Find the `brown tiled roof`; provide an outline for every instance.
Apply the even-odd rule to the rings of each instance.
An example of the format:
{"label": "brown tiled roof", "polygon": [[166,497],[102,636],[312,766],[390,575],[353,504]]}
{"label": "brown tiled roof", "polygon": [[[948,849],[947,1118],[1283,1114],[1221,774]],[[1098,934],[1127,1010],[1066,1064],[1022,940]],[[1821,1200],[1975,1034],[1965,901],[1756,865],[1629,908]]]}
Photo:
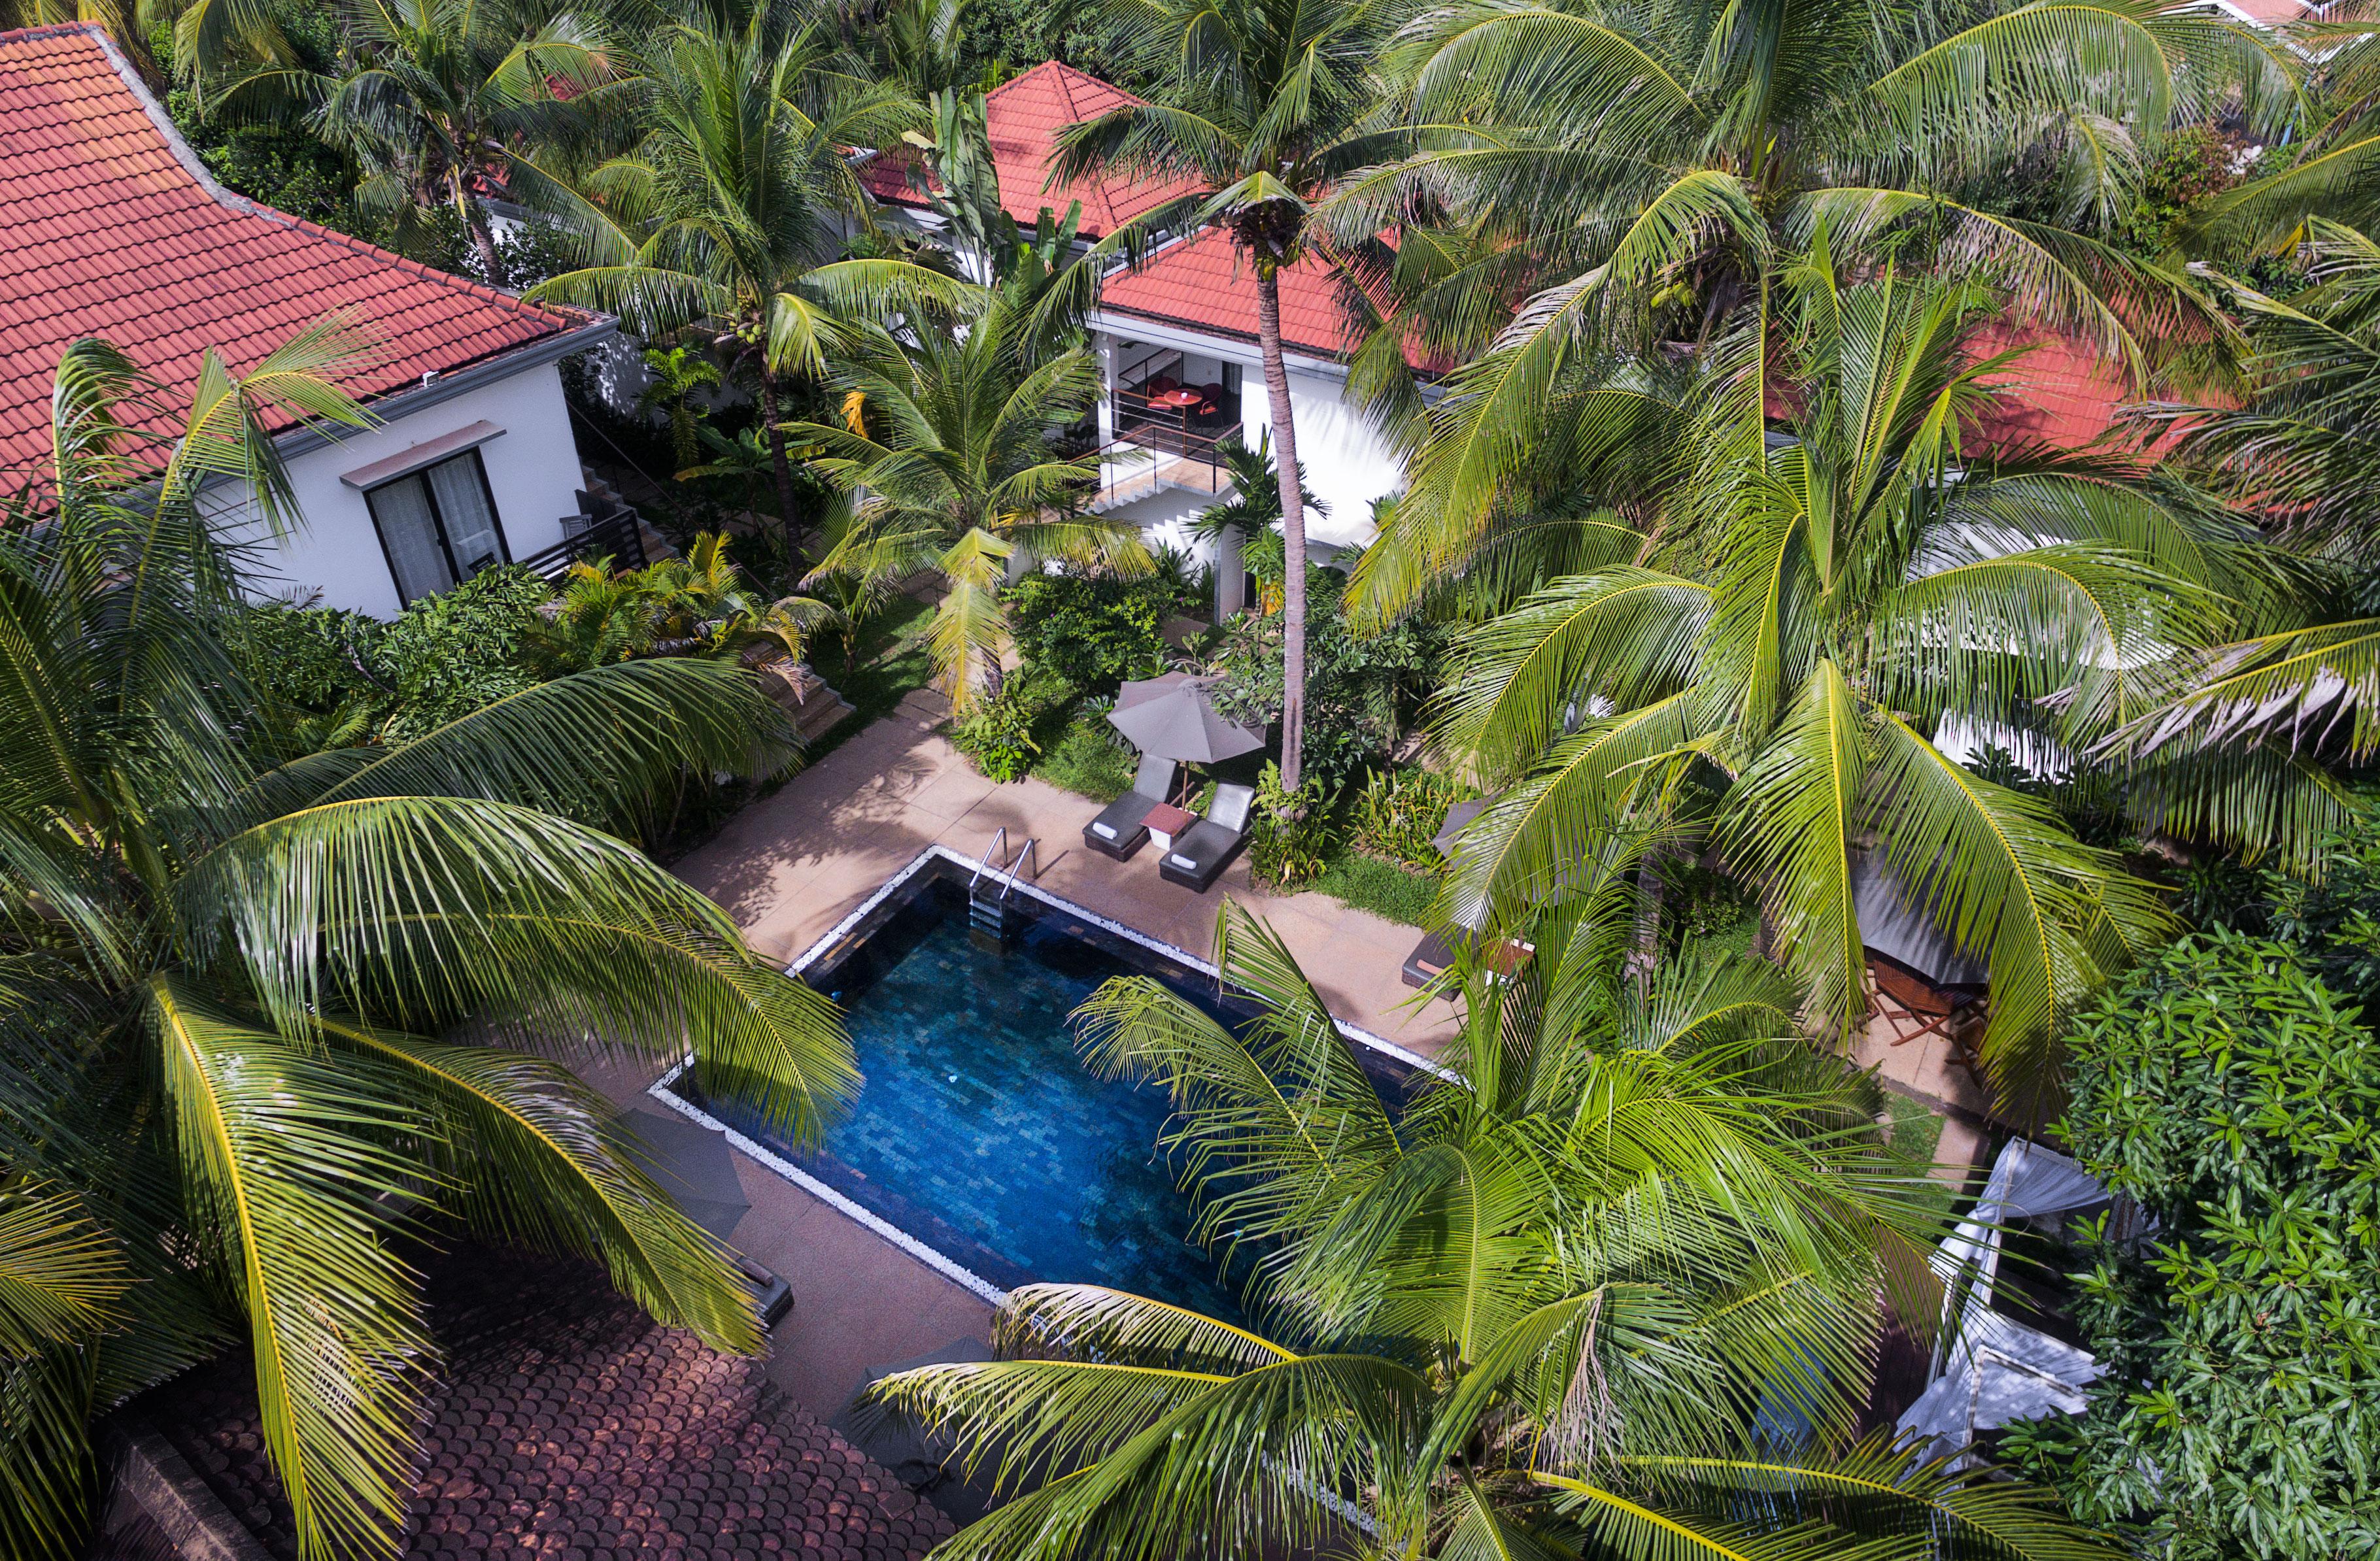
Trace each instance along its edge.
{"label": "brown tiled roof", "polygon": [[[954,1531],[949,1519],[765,1382],[760,1363],[710,1351],[687,1333],[661,1327],[613,1295],[599,1269],[469,1250],[432,1266],[433,1328],[449,1351],[444,1387],[434,1398],[402,1554],[613,1561],[634,1551],[675,1561],[718,1561],[782,1555],[832,1561],[897,1561],[920,1556]],[[264,1455],[249,1363],[242,1357],[161,1388],[135,1406],[275,1557],[298,1555],[286,1502]]]}

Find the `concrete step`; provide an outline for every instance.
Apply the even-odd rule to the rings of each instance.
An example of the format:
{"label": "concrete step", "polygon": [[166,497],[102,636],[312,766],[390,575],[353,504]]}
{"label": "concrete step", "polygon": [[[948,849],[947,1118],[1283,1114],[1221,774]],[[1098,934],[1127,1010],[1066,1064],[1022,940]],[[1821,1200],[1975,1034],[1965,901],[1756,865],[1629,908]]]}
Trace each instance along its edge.
{"label": "concrete step", "polygon": [[792,719],[797,734],[807,743],[821,735],[853,713],[854,707],[805,663],[795,662],[781,653],[771,657],[763,651],[758,659],[747,659],[747,664],[760,675],[772,700]]}

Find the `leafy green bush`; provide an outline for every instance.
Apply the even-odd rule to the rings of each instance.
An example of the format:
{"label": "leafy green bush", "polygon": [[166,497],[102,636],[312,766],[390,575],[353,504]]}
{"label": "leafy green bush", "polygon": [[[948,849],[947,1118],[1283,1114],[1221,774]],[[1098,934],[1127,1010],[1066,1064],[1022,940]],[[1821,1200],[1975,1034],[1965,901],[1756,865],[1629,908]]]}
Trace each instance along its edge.
{"label": "leafy green bush", "polygon": [[[1318,565],[1309,574],[1305,767],[1330,791],[1351,780],[1364,767],[1384,763],[1432,684],[1440,630],[1407,621],[1359,638],[1349,629],[1340,607],[1344,578]],[[1213,692],[1216,704],[1231,719],[1250,724],[1278,724],[1282,706],[1282,617],[1278,613],[1250,613],[1231,620],[1214,670],[1222,675]]]}
{"label": "leafy green bush", "polygon": [[1083,692],[1113,695],[1123,680],[1154,677],[1164,670],[1163,619],[1172,603],[1168,586],[1157,579],[1125,580],[1108,575],[1033,573],[1026,575],[1004,594],[1012,634],[1026,664],[1057,673]]}
{"label": "leafy green bush", "polygon": [[2062,1131],[2079,1162],[2158,1222],[2140,1245],[2119,1241],[2105,1221],[2089,1236],[2095,1266],[2082,1279],[2078,1317],[2103,1372],[2084,1416],[2022,1427],[2006,1439],[2007,1451],[2059,1484],[2079,1516],[2124,1526],[2144,1552],[2175,1561],[2362,1555],[2380,1551],[2380,1042],[2287,945],[2221,931],[2180,941],[2099,1003],[2070,1038],[2072,1103]]}
{"label": "leafy green bush", "polygon": [[538,606],[552,597],[545,584],[524,567],[511,566],[482,572],[447,593],[417,600],[394,621],[383,623],[357,612],[261,604],[240,615],[229,647],[283,730],[281,736],[290,747],[310,748],[412,738],[535,684],[520,655]]}
{"label": "leafy green bush", "polygon": [[1330,841],[1329,807],[1318,778],[1308,777],[1295,793],[1283,790],[1278,763],[1268,760],[1262,770],[1253,804],[1248,847],[1252,869],[1257,878],[1272,885],[1288,885],[1318,876],[1325,870]]}
{"label": "leafy green bush", "polygon": [[1354,844],[1361,851],[1427,872],[1435,872],[1442,864],[1434,841],[1451,805],[1469,795],[1466,787],[1427,770],[1415,768],[1391,771],[1373,770],[1354,800],[1353,828]]}
{"label": "leafy green bush", "polygon": [[1112,732],[1098,701],[1086,701],[1065,726],[1055,743],[1050,744],[1034,770],[1042,780],[1102,803],[1112,802],[1132,788],[1137,762],[1131,750],[1110,740]]}
{"label": "leafy green bush", "polygon": [[987,777],[1002,784],[1023,779],[1042,751],[1034,732],[1073,698],[1073,689],[1056,674],[1028,667],[1008,676],[996,695],[978,702],[971,714],[951,733],[953,744],[969,756]]}

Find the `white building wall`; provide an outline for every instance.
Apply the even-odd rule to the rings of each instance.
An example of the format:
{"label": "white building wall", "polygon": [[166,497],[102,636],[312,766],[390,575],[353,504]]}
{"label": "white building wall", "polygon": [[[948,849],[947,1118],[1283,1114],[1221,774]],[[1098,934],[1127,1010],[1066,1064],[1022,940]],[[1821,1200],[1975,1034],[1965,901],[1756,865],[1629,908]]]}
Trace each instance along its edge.
{"label": "white building wall", "polygon": [[276,544],[251,523],[247,535],[258,544],[254,562],[264,593],[388,618],[400,611],[397,588],[361,491],[342,482],[339,476],[484,420],[505,430],[479,447],[509,554],[516,561],[561,542],[563,517],[578,510],[576,493],[585,484],[557,366],[549,363],[453,397],[379,428],[347,434],[335,443],[298,455],[289,462],[289,474],[303,522],[297,533]]}
{"label": "white building wall", "polygon": [[[1402,490],[1405,476],[1401,460],[1347,396],[1344,375],[1336,365],[1292,354],[1287,371],[1305,486],[1330,512],[1308,515],[1308,537],[1319,562],[1344,548],[1366,546],[1377,537],[1371,512],[1376,501]],[[1104,369],[1112,389],[1120,341],[1135,342],[1125,356],[1139,357],[1153,344],[1172,346],[1196,357],[1240,365],[1243,439],[1253,448],[1270,428],[1269,406],[1256,345],[1119,314],[1095,320]],[[1102,406],[1101,438],[1113,437]]]}
{"label": "white building wall", "polygon": [[[1293,369],[1287,374],[1298,453],[1306,489],[1328,514],[1308,514],[1307,528],[1310,544],[1332,550],[1366,546],[1378,536],[1371,518],[1374,502],[1401,490],[1405,481],[1402,462],[1345,394],[1343,380]],[[1242,402],[1245,440],[1253,446],[1270,427],[1269,402],[1258,369],[1245,376]]]}

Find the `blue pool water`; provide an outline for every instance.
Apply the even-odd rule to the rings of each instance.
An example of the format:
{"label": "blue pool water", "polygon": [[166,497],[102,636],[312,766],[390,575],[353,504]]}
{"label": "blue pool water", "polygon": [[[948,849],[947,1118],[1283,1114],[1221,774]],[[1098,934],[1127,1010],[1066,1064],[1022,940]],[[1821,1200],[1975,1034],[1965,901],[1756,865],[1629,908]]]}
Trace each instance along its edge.
{"label": "blue pool water", "polygon": [[858,1203],[1003,1289],[1034,1279],[1104,1284],[1228,1317],[1240,1317],[1241,1273],[1221,1275],[1217,1257],[1188,1240],[1193,1211],[1157,1144],[1169,1110],[1158,1088],[1099,1081],[1078,1059],[1068,1015],[1110,976],[1151,974],[1225,1018],[1209,980],[1066,915],[1044,908],[1003,952],[970,939],[964,889],[934,873],[853,953],[811,979],[842,1004],[866,1083],[852,1111],[830,1131],[824,1155],[774,1148]]}

